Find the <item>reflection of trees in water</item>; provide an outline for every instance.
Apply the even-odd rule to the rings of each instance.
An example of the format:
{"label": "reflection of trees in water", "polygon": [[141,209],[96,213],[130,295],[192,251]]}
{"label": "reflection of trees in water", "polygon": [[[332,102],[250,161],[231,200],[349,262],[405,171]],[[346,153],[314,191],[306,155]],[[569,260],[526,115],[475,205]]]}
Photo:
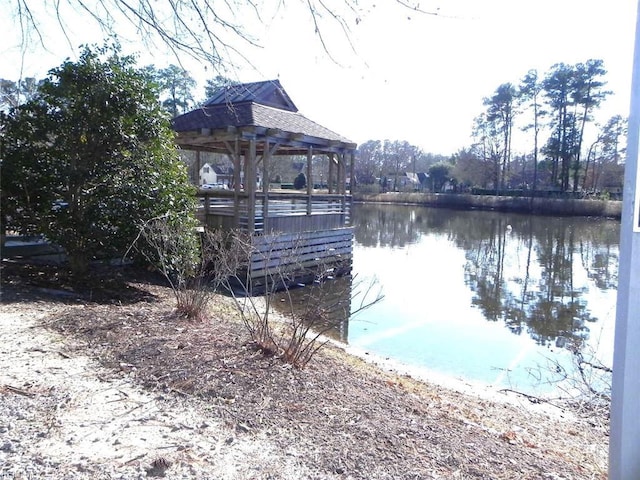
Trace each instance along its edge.
{"label": "reflection of trees in water", "polygon": [[541,238],[537,243],[538,262],[542,267],[539,289],[539,294],[535,301],[529,305],[528,322],[531,335],[540,343],[547,343],[558,336],[580,338],[586,338],[588,334],[587,322],[597,320],[592,318],[586,309],[586,302],[581,298],[584,290],[575,290],[574,285],[574,265],[576,242],[574,227],[554,224],[552,228],[547,228],[544,234],[546,238]]}
{"label": "reflection of trees in water", "polygon": [[330,338],[347,343],[348,337],[348,327],[351,308],[352,296],[363,292],[358,292],[359,286],[358,282],[354,283],[352,275],[344,275],[319,284],[313,284],[306,286],[278,292],[275,304],[277,310],[286,315],[295,314],[300,315],[310,307],[320,309],[318,323],[314,328]]}
{"label": "reflection of trees in water", "polygon": [[354,209],[353,222],[355,229],[355,240],[364,246],[371,247],[403,247],[408,244],[415,243],[425,229],[423,224],[425,219],[423,214],[426,209],[397,205],[382,206],[378,205],[356,205]]}
{"label": "reflection of trees in water", "polygon": [[[483,230],[488,236],[477,239],[475,246],[470,242],[466,242],[466,275],[467,283],[475,293],[474,302],[489,320],[502,320],[516,335],[525,331],[540,344],[548,344],[559,337],[577,340],[588,337],[588,323],[596,321],[589,312],[584,298],[585,288],[580,289],[574,288],[574,276],[580,243],[577,239],[582,239],[594,234],[592,226],[580,220],[535,217],[517,218],[517,223],[510,230],[505,220],[493,219],[489,222],[492,228]],[[517,262],[517,278],[504,278],[505,255],[509,262]],[[597,260],[602,253],[594,241],[589,248],[589,255],[583,252],[583,258],[589,257]],[[607,274],[612,270],[587,269],[590,277],[597,281],[600,273]],[[614,246],[610,242],[605,245],[610,249]],[[558,340],[559,345],[565,340]]]}
{"label": "reflection of trees in water", "polygon": [[421,235],[435,233],[443,235],[466,252],[465,281],[474,293],[473,302],[488,320],[503,321],[516,335],[526,332],[540,344],[563,343],[565,339],[581,340],[588,337],[588,324],[597,320],[588,311],[584,297],[585,289],[574,288],[574,275],[578,267],[584,268],[588,277],[597,288],[608,290],[617,287],[617,273],[619,222],[601,219],[545,217],[491,212],[463,211],[396,205],[369,205],[357,204],[354,209],[355,238],[358,243],[370,247],[401,247],[418,241]]}
{"label": "reflection of trees in water", "polygon": [[473,300],[474,304],[481,308],[486,318],[494,321],[500,319],[503,315],[503,307],[501,303],[502,293],[505,289],[503,274],[505,253],[506,231],[507,225],[503,219],[497,218],[492,218],[489,223],[488,235],[467,242],[468,247],[466,251],[467,265],[466,271],[467,283],[475,288],[476,295]]}
{"label": "reflection of trees in water", "polygon": [[588,229],[584,237],[580,237],[579,251],[582,264],[587,272],[589,278],[594,281],[597,287],[604,290],[613,289],[617,289],[618,279],[619,242],[620,228],[619,222],[609,221],[603,222],[598,220],[598,225]]}
{"label": "reflection of trees in water", "polygon": [[436,233],[443,234],[450,238],[457,237],[468,225],[468,218],[477,212],[463,212],[407,205],[355,204],[353,208],[353,214],[352,223],[355,228],[355,241],[366,247],[403,247],[417,242],[422,235]]}
{"label": "reflection of trees in water", "polygon": [[[617,286],[618,237],[619,225],[616,221],[599,219],[544,217],[490,212],[460,211],[396,205],[361,205],[354,209],[355,240],[364,246],[399,247],[418,241],[421,235],[437,233],[444,235],[458,247],[464,249],[467,261],[465,268],[465,281],[475,294],[473,302],[488,320],[503,321],[516,335],[526,332],[540,344],[548,344],[559,337],[577,340],[588,336],[588,324],[597,320],[587,310],[583,289],[574,288],[574,271],[581,266],[598,289],[611,289]],[[506,265],[511,265],[509,270],[505,279]]]}

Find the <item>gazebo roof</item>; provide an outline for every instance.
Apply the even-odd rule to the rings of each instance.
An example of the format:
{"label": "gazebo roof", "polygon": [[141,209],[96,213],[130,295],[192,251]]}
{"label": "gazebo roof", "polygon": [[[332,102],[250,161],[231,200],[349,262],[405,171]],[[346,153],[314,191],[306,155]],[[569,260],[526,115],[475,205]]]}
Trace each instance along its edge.
{"label": "gazebo roof", "polygon": [[252,102],[294,112],[299,111],[278,80],[267,81],[230,85],[219,88],[213,94],[204,104],[204,106],[226,105],[247,102]]}
{"label": "gazebo roof", "polygon": [[267,81],[230,86],[221,88],[201,107],[172,119],[172,127],[178,133],[177,141],[183,148],[199,150],[226,151],[228,147],[225,142],[257,140],[259,152],[263,142],[279,143],[279,154],[305,154],[310,146],[318,153],[339,153],[352,152],[356,147],[355,143],[298,113],[297,108],[283,88],[278,80]]}

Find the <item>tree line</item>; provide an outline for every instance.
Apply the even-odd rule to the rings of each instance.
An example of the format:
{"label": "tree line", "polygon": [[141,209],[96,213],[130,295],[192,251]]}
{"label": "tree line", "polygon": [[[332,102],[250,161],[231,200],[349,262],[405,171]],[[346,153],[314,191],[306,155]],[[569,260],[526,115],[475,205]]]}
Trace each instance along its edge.
{"label": "tree line", "polygon": [[431,179],[421,187],[440,192],[445,185],[453,185],[456,190],[469,191],[473,189],[501,194],[511,190],[518,190],[590,194],[622,190],[627,127],[627,119],[615,114],[602,125],[595,124],[593,115],[612,92],[606,90],[604,61],[591,59],[585,62],[572,65],[561,63],[554,65],[544,75],[532,69],[517,84],[505,83],[498,86],[493,94],[483,99],[485,109],[474,121],[472,132],[473,143],[450,156],[426,153],[420,148],[405,141],[369,140],[358,147],[356,178],[361,185],[387,184],[389,177],[394,178],[389,188],[398,189],[395,180],[406,172],[426,172]]}
{"label": "tree line", "polygon": [[[604,125],[596,125],[596,135],[587,135],[587,127],[594,123],[594,113],[612,92],[606,89],[606,71],[602,60],[590,59],[585,62],[572,65],[561,63],[555,64],[543,75],[531,69],[518,84],[506,83],[499,86],[491,96],[484,99],[485,110],[475,120],[473,135],[475,142],[467,151],[460,152],[459,159],[469,167],[475,162],[481,165],[483,174],[470,168],[459,168],[460,179],[499,191],[508,188],[551,189],[563,192],[594,191],[604,187],[621,187],[626,130],[626,120],[619,115],[612,116]],[[514,154],[513,142],[518,129],[525,133],[523,143],[529,147],[526,153]]]}
{"label": "tree line", "polygon": [[[573,65],[558,63],[543,75],[532,69],[517,83],[504,83],[482,101],[486,109],[475,119],[472,131],[473,144],[450,155],[429,153],[405,140],[369,140],[358,146],[355,173],[357,183],[365,191],[373,188],[398,190],[417,186],[404,184],[400,179],[407,173],[425,173],[428,180],[417,188],[439,191],[448,185],[459,191],[486,191],[500,194],[515,189],[520,190],[590,194],[622,191],[627,121],[621,115],[614,115],[602,125],[594,124],[594,114],[611,93],[607,90],[603,60],[591,60]],[[150,64],[141,70],[156,86],[161,104],[171,117],[187,112],[211,97],[217,88],[237,83],[219,74],[205,82],[203,98],[194,93],[197,83],[188,71],[176,65],[159,68]],[[33,98],[43,80],[27,78],[17,82],[0,78],[0,110],[14,107]]]}
{"label": "tree line", "polygon": [[[355,174],[357,182],[361,189],[371,190],[371,186],[397,191],[406,188],[402,181],[407,172],[414,173],[428,173],[432,179],[436,178],[436,187],[440,189],[444,177],[440,176],[441,166],[450,164],[451,156],[429,153],[405,140],[387,140],[369,140],[358,146],[356,154]],[[429,187],[433,187],[432,182]]]}

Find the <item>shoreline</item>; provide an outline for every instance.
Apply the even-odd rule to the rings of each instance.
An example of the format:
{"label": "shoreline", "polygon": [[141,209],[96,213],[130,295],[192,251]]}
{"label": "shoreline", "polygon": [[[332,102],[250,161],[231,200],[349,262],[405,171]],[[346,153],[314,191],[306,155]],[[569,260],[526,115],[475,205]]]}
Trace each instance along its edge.
{"label": "shoreline", "polygon": [[351,197],[354,202],[370,203],[418,205],[427,207],[456,209],[463,210],[482,210],[508,212],[537,215],[601,217],[605,218],[620,219],[622,211],[622,201],[601,200],[565,199],[516,197],[502,197],[486,195],[457,194],[439,193],[415,193],[391,192],[376,194],[363,194],[355,192]]}
{"label": "shoreline", "polygon": [[523,408],[534,413],[549,415],[561,419],[574,418],[573,412],[562,406],[554,404],[549,397],[531,395],[493,386],[493,385],[441,373],[429,368],[407,364],[390,358],[386,358],[356,347],[338,343],[332,343],[338,348],[343,350],[346,355],[350,355],[376,367],[390,374],[409,378],[425,384],[429,384],[453,391],[463,395],[491,402],[504,403],[514,406]]}
{"label": "shoreline", "polygon": [[[348,343],[321,334],[319,341],[324,342],[329,346],[344,354],[347,360],[359,360],[370,366],[393,376],[404,377],[414,381],[453,391],[459,394],[472,397],[481,400],[507,404],[520,408],[524,408],[533,413],[550,415],[556,418],[575,417],[566,406],[554,404],[551,397],[543,395],[538,395],[507,389],[483,382],[466,379],[462,377],[439,372],[429,367],[409,364],[392,358],[379,355],[365,348],[353,346]],[[270,318],[276,322],[285,322],[283,315],[276,309],[271,309]],[[254,297],[256,304],[264,310],[263,297]]]}

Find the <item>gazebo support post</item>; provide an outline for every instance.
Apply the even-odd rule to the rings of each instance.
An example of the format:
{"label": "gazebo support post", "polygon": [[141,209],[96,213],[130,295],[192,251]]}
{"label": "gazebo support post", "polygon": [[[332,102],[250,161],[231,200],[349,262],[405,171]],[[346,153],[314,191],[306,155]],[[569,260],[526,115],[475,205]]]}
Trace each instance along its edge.
{"label": "gazebo support post", "polygon": [[309,145],[307,152],[307,215],[311,216],[312,212],[312,200],[313,188],[312,167],[313,151],[313,147]]}
{"label": "gazebo support post", "polygon": [[253,235],[255,231],[255,217],[256,211],[255,207],[256,199],[257,180],[256,171],[256,141],[253,137],[249,142],[249,148],[248,155],[245,159],[245,168],[244,189],[247,196],[247,229],[249,234]]}
{"label": "gazebo support post", "polygon": [[[240,212],[239,205],[240,174],[241,168],[241,153],[239,147],[239,142],[236,137],[233,148],[230,148],[234,172],[233,171],[234,211],[234,218],[233,222],[236,229],[240,226],[239,221]],[[231,147],[228,143],[227,148]]]}
{"label": "gazebo support post", "polygon": [[328,177],[327,181],[328,187],[328,192],[329,194],[333,193],[333,181],[334,173],[335,159],[335,155],[331,152],[328,157],[329,157],[329,162]]}
{"label": "gazebo support post", "polygon": [[263,233],[267,234],[269,226],[268,224],[269,204],[269,181],[268,170],[271,159],[270,144],[268,140],[266,140],[264,146],[264,152],[262,158],[262,181],[263,203],[262,207],[263,211],[262,213],[263,217]]}
{"label": "gazebo support post", "polygon": [[338,188],[337,192],[342,195],[341,200],[342,223],[344,224],[346,217],[345,209],[346,207],[346,200],[345,196],[346,192],[346,155],[343,153],[341,153],[338,158]]}
{"label": "gazebo support post", "polygon": [[195,154],[195,158],[193,166],[192,165],[191,177],[195,184],[199,186],[200,182],[199,173],[202,166],[201,165],[201,151],[196,149]]}
{"label": "gazebo support post", "polygon": [[350,162],[350,173],[349,190],[349,194],[353,194],[355,183],[355,169],[354,162],[355,156],[353,152],[349,154]]}
{"label": "gazebo support post", "polygon": [[343,195],[345,194],[346,177],[345,158],[345,153],[340,153],[338,160],[338,180],[337,193]]}

